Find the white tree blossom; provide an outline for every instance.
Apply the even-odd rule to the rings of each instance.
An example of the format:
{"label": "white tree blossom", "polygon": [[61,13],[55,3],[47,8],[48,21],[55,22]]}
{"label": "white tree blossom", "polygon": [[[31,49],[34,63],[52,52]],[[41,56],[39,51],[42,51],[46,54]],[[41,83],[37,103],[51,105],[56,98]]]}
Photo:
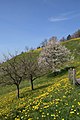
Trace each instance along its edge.
{"label": "white tree blossom", "polygon": [[55,71],[59,70],[61,66],[62,66],[64,62],[67,62],[70,58],[70,52],[66,47],[61,45],[60,42],[59,42],[55,39],[50,39],[47,43],[45,47],[44,46],[40,54],[39,59],[39,63],[40,67],[47,69],[49,69],[54,72]]}

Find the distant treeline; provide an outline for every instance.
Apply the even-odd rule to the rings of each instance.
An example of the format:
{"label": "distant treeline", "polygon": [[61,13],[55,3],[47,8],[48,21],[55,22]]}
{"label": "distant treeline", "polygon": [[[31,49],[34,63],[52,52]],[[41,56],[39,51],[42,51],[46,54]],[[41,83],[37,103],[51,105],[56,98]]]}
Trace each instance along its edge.
{"label": "distant treeline", "polygon": [[79,38],[80,36],[80,29],[79,29],[71,35],[70,33],[66,38],[64,37],[61,38],[60,41],[64,41],[76,38]]}
{"label": "distant treeline", "polygon": [[[78,29],[78,30],[71,35],[72,34],[67,35],[67,37],[62,37],[59,41],[63,42],[71,39],[78,38],[80,37],[80,29]],[[43,40],[41,44],[39,44],[41,45],[37,47],[37,49],[40,48],[44,47],[47,43],[49,41],[53,39],[53,40],[56,39],[57,41],[57,37],[55,36],[53,36],[49,39],[47,39]]]}

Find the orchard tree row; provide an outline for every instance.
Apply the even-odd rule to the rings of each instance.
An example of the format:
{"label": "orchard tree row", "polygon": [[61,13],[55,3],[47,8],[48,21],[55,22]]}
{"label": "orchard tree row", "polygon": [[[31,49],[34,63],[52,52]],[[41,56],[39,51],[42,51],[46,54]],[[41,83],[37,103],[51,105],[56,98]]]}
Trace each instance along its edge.
{"label": "orchard tree row", "polygon": [[32,91],[34,88],[33,84],[34,80],[38,79],[37,78],[42,76],[48,73],[49,72],[54,72],[58,70],[60,70],[60,69],[64,63],[65,63],[70,60],[71,53],[70,52],[67,48],[64,47],[66,46],[62,46],[60,42],[57,41],[55,37],[52,38],[48,40],[50,41],[47,41],[41,49],[41,51],[39,52],[36,50],[27,50],[29,51],[22,53],[24,54],[16,55],[18,54],[13,55],[10,53],[9,52],[9,56],[6,56],[5,54],[5,62],[1,63],[0,66],[0,77],[1,75],[0,83],[12,84],[16,85],[17,91],[17,96],[19,99],[19,87],[22,81],[25,80],[29,80],[31,83],[31,87]]}

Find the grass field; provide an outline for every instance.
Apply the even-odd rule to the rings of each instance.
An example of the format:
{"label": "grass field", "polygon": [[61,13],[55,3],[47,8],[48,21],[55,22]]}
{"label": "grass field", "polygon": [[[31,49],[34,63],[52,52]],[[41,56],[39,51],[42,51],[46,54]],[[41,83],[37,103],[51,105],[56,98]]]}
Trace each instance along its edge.
{"label": "grass field", "polygon": [[[11,86],[7,85],[9,86],[0,87],[0,120],[80,120],[80,86],[73,86],[72,81],[69,81],[68,78],[68,74],[67,70],[64,70],[61,72],[62,73],[55,76],[52,74],[47,75],[38,79],[34,81],[34,88],[36,88],[32,91],[31,92],[30,84],[28,81],[24,81],[21,83],[20,90],[20,97],[18,100],[16,97],[16,89],[14,85]],[[76,39],[78,40],[73,40],[63,43],[68,48],[71,50],[72,54],[74,54],[75,58],[76,59],[72,62],[71,62],[69,66],[75,66],[76,68],[77,74],[77,78],[80,78],[80,39]],[[75,48],[75,52],[74,50]]]}

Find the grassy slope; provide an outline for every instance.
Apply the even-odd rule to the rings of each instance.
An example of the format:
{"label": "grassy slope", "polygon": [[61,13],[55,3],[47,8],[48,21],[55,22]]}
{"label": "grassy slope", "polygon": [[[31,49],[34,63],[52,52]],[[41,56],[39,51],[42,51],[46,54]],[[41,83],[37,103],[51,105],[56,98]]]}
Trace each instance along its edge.
{"label": "grassy slope", "polygon": [[[54,77],[51,75],[45,76],[34,81],[35,89],[36,90],[32,91],[30,89],[29,83],[26,81],[24,81],[21,85],[20,93],[20,97],[19,101],[16,97],[15,90],[16,89],[15,86],[2,87],[0,90],[0,119],[3,120],[38,120],[36,119],[43,120],[80,120],[80,86],[73,86],[69,80],[67,79],[68,73],[66,72],[64,73]],[[76,40],[71,40],[64,43],[63,44],[70,49],[75,56],[76,58],[74,62],[72,62],[73,67],[74,66],[78,66],[76,67],[77,71],[77,78],[80,78],[80,54],[79,56],[80,47],[79,49],[80,43],[80,39]],[[75,52],[74,50],[75,48]]]}
{"label": "grassy slope", "polygon": [[78,59],[76,60],[80,60],[80,38],[76,38],[78,39],[72,39],[68,41],[64,42],[63,41],[63,45],[65,45],[69,50],[70,48],[70,51],[74,54],[75,58],[75,60]]}

